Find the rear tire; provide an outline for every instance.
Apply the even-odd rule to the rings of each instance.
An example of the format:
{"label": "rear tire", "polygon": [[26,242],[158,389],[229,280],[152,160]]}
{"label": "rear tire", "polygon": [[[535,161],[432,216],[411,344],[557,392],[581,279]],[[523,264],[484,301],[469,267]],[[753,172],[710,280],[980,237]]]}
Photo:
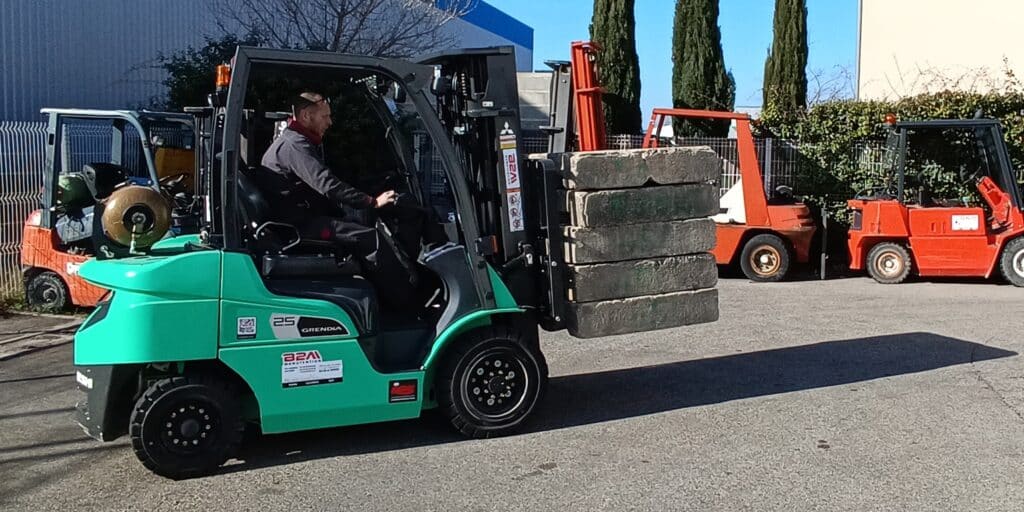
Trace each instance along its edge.
{"label": "rear tire", "polygon": [[740,265],[745,276],[749,279],[756,282],[776,282],[781,280],[787,275],[792,257],[787,244],[779,237],[773,234],[760,234],[753,237],[745,244],[741,254]]}
{"label": "rear tire", "polygon": [[911,272],[912,262],[909,252],[905,247],[896,243],[884,242],[876,245],[869,251],[866,264],[868,273],[873,279],[882,284],[897,284],[905,281]]}
{"label": "rear tire", "polygon": [[548,370],[543,354],[523,333],[504,325],[496,325],[471,332],[448,353],[438,378],[438,397],[440,409],[453,426],[464,435],[474,438],[487,438],[513,433],[526,422],[542,397],[547,384]]}
{"label": "rear tire", "polygon": [[59,275],[52,271],[43,271],[32,277],[26,284],[26,301],[32,308],[48,312],[58,312],[64,310],[69,304],[69,291],[67,285]]}
{"label": "rear tire", "polygon": [[243,437],[245,425],[240,416],[238,405],[238,393],[234,386],[220,379],[199,374],[161,379],[152,384],[136,402],[129,425],[134,452],[144,466],[159,475],[176,480],[207,475],[212,473],[237,451]]}
{"label": "rear tire", "polygon": [[1010,284],[1020,287],[1024,287],[1024,237],[1018,237],[1008,242],[1004,247],[1000,260],[1000,269],[1003,276]]}

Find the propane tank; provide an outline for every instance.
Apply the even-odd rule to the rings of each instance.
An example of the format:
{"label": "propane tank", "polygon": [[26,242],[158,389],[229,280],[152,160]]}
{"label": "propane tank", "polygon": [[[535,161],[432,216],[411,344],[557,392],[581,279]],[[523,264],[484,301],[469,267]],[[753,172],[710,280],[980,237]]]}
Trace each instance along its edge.
{"label": "propane tank", "polygon": [[116,243],[129,248],[129,252],[134,254],[151,246],[164,237],[170,226],[171,207],[165,198],[157,191],[152,188],[134,185],[129,185],[115,189],[105,202],[102,218],[103,231],[107,238]]}

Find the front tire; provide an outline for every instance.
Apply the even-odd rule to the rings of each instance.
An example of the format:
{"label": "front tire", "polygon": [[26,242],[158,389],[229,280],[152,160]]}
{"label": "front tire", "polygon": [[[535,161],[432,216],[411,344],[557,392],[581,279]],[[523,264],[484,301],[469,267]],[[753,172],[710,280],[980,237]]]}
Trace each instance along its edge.
{"label": "front tire", "polygon": [[460,433],[473,438],[486,438],[509,434],[521,427],[528,419],[543,395],[548,380],[548,369],[543,355],[536,344],[530,342],[528,337],[515,329],[505,326],[492,326],[471,332],[453,348],[447,356],[438,378],[439,405],[445,416]]}
{"label": "front tire", "polygon": [[244,423],[239,414],[237,389],[221,379],[206,376],[190,375],[162,379],[152,384],[138,400],[131,415],[130,431],[134,452],[144,466],[159,475],[176,480],[207,475],[213,472],[237,451],[244,433]]}
{"label": "front tire", "polygon": [[745,244],[741,253],[741,269],[746,277],[752,281],[759,282],[776,282],[781,280],[785,277],[789,270],[792,257],[786,243],[779,237],[773,234],[760,234],[753,237]]}
{"label": "front tire", "polygon": [[32,308],[48,312],[58,312],[63,310],[69,305],[69,293],[67,285],[59,275],[52,271],[43,271],[32,277],[26,284],[26,301]]}
{"label": "front tire", "polygon": [[1018,237],[1007,243],[1002,252],[1000,259],[1000,269],[1003,276],[1010,284],[1020,287],[1024,287],[1024,237]]}
{"label": "front tire", "polygon": [[909,253],[905,247],[896,243],[884,242],[876,245],[869,251],[867,259],[867,269],[870,276],[879,283],[886,284],[896,284],[901,283],[909,276],[912,266],[912,261]]}

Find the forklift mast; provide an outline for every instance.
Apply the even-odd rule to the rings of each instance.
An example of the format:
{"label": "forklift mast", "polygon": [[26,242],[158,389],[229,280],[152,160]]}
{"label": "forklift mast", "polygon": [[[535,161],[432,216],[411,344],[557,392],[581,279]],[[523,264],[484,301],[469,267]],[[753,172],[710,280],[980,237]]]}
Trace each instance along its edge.
{"label": "forklift mast", "polygon": [[540,205],[544,197],[544,190],[537,190],[537,184],[522,173],[527,165],[519,148],[520,114],[514,50],[511,46],[453,51],[424,58],[419,63],[438,67],[433,87],[437,96],[437,113],[458,156],[473,198],[480,230],[480,239],[468,242],[493,265],[518,303],[524,305],[539,306],[537,263],[537,251],[543,226]]}
{"label": "forklift mast", "polygon": [[607,149],[607,143],[602,98],[603,90],[601,86],[596,61],[600,47],[595,43],[584,41],[576,41],[571,44],[571,61],[548,61],[544,62],[553,70],[550,88],[549,115],[552,124],[540,128],[548,135],[548,153],[563,153],[573,151],[575,147],[579,151],[597,151]]}

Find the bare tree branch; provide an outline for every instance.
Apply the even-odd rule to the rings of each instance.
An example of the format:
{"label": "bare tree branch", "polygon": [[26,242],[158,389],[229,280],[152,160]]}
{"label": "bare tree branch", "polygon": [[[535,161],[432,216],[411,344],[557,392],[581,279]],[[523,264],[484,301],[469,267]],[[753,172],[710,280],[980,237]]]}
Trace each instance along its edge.
{"label": "bare tree branch", "polygon": [[417,54],[451,47],[458,43],[454,33],[446,28],[450,21],[463,16],[477,6],[479,0],[448,0],[439,6],[432,0],[209,0],[212,4],[217,26],[230,33],[253,33],[277,47],[314,49],[388,57],[407,57]]}
{"label": "bare tree branch", "polygon": [[812,105],[851,98],[854,96],[854,75],[848,66],[836,65],[831,70],[815,69],[808,70],[808,105]]}
{"label": "bare tree branch", "polygon": [[895,77],[885,73],[884,78],[888,91],[883,99],[896,100],[920,94],[928,94],[946,91],[959,91],[973,93],[1000,92],[1008,94],[1024,92],[1024,83],[1017,77],[1009,63],[1008,59],[1004,56],[1002,70],[991,67],[968,67],[962,66],[957,68],[933,66],[926,62],[916,64],[912,71],[904,72],[897,61]]}

